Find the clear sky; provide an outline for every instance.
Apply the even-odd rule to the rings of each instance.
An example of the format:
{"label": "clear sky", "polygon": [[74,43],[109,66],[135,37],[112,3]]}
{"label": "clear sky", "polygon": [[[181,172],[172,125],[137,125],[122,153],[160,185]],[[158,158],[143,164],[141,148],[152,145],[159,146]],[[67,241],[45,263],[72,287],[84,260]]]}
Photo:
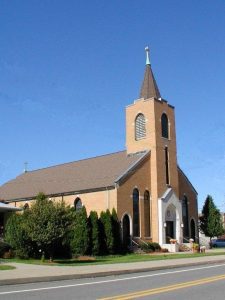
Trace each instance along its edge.
{"label": "clear sky", "polygon": [[212,195],[218,208],[225,211],[225,0],[200,0],[196,1],[164,0],[122,0],[105,1],[101,0],[42,0],[0,0],[0,136],[1,140],[0,163],[0,185],[22,173],[25,160],[30,170],[113,152],[125,149],[125,106],[131,103],[138,98],[145,67],[145,46],[150,45],[152,66],[162,97],[175,106],[177,133],[178,162],[199,193],[199,210],[208,193]]}

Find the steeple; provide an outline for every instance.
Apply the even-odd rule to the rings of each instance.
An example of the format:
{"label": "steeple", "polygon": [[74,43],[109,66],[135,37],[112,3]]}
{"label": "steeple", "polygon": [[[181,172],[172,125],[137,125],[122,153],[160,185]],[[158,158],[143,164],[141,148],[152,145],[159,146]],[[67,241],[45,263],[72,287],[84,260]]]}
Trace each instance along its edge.
{"label": "steeple", "polygon": [[145,47],[146,55],[146,66],[145,71],[144,78],[141,89],[140,94],[140,98],[148,99],[153,97],[159,99],[157,98],[161,98],[161,96],[156,82],[152,71],[149,56],[149,47]]}

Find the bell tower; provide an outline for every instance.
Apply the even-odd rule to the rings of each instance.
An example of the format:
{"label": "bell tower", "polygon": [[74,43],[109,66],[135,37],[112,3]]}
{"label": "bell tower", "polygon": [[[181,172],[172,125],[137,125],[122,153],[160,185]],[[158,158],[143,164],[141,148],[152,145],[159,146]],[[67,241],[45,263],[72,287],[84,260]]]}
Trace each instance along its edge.
{"label": "bell tower", "polygon": [[153,74],[149,57],[149,48],[146,46],[146,64],[144,77],[140,92],[140,98],[134,101],[134,103],[126,107],[126,147],[128,155],[143,151],[149,150],[150,152],[151,185],[152,215],[152,228],[155,236],[151,237],[156,241],[158,238],[158,218],[158,214],[157,201],[165,192],[171,186],[177,196],[179,195],[178,186],[177,156],[176,145],[175,118],[174,107],[161,97],[160,92]]}

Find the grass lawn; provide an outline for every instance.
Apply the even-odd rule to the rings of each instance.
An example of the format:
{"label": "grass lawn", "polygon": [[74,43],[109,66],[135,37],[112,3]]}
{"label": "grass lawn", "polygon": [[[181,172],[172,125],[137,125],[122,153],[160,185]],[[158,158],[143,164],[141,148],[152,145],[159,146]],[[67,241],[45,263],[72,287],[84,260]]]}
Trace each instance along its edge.
{"label": "grass lawn", "polygon": [[5,259],[2,261],[8,262],[25,263],[32,264],[36,264],[65,266],[77,266],[88,265],[107,264],[122,263],[139,262],[143,261],[164,260],[172,259],[187,258],[196,258],[204,256],[208,256],[223,255],[225,254],[225,252],[212,252],[204,254],[198,253],[187,253],[171,254],[167,253],[161,254],[163,253],[151,254],[138,254],[116,255],[103,256],[93,257],[83,257],[80,259],[56,259],[52,262],[49,262],[46,258],[45,262],[35,259],[26,259],[26,260],[14,258],[12,259]]}
{"label": "grass lawn", "polygon": [[4,265],[0,265],[0,271],[5,270],[11,270],[16,268],[14,266]]}

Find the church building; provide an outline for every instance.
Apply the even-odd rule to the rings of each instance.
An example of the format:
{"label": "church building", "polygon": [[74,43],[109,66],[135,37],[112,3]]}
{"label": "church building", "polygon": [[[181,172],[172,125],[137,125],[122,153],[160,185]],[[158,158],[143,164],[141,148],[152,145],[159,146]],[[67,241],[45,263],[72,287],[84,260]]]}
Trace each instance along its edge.
{"label": "church building", "polygon": [[189,238],[198,239],[198,223],[197,192],[187,177],[178,165],[177,156],[175,118],[174,107],[162,98],[151,68],[148,46],[146,48],[146,61],[145,72],[139,98],[126,107],[126,147],[124,151],[67,163],[26,172],[4,184],[0,188],[0,201],[18,207],[29,207],[39,192],[43,192],[51,201],[62,201],[78,210],[84,205],[88,213],[94,209],[99,215],[101,211],[116,209],[121,225],[121,234],[124,242],[130,242],[140,240],[157,242],[162,246],[169,249],[171,238],[179,243],[188,242]]}

